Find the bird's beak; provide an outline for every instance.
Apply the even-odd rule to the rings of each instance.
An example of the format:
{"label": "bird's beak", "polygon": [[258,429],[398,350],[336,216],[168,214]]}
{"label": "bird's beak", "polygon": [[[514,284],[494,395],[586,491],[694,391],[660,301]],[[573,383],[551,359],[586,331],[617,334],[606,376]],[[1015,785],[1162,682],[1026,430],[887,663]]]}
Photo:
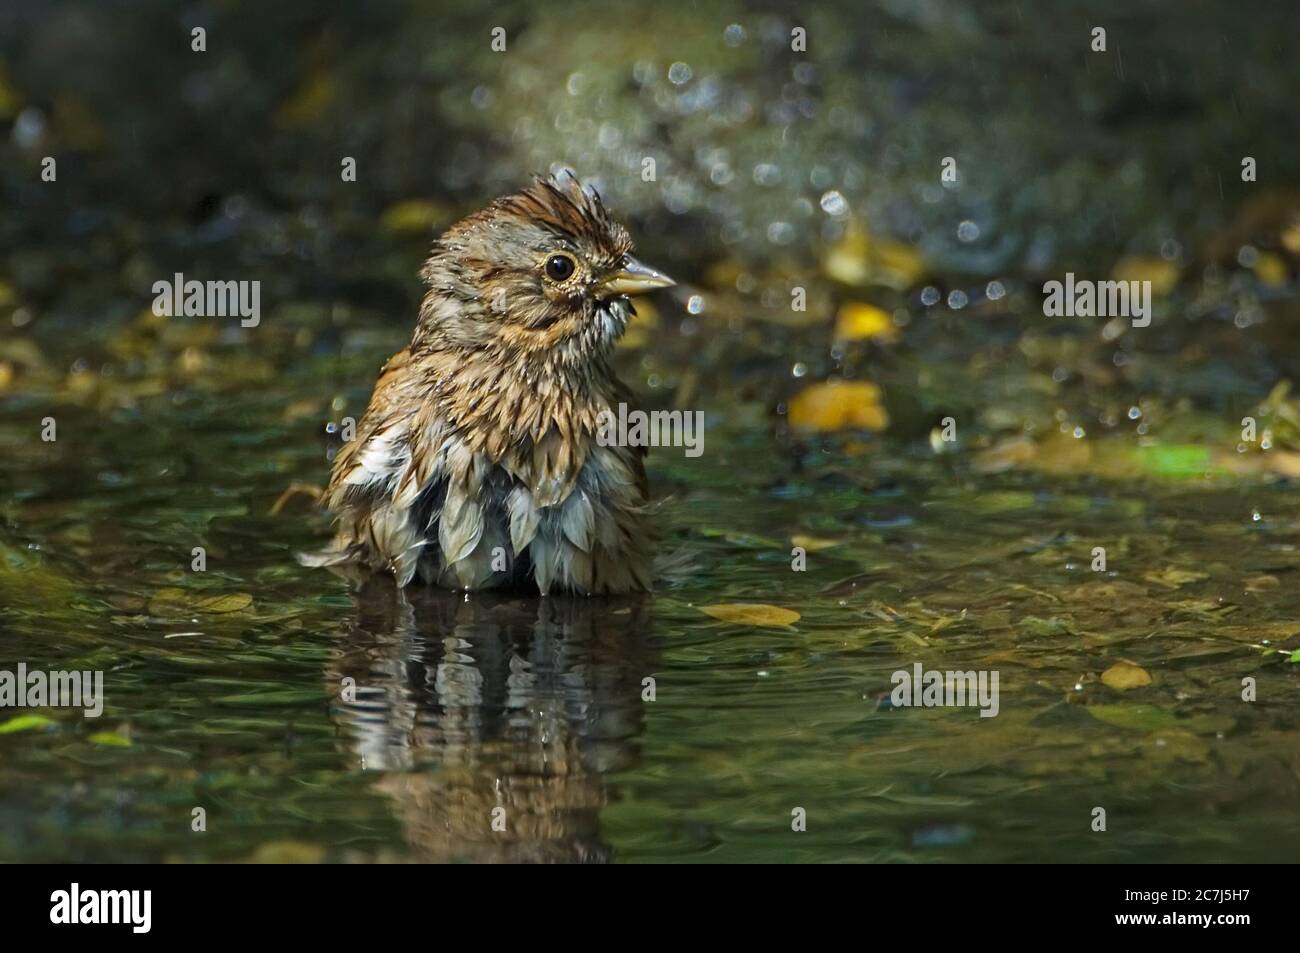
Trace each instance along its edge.
{"label": "bird's beak", "polygon": [[672,286],[676,283],[663,273],[628,256],[620,269],[609,274],[598,283],[597,290],[601,297],[620,295],[637,295],[658,289]]}

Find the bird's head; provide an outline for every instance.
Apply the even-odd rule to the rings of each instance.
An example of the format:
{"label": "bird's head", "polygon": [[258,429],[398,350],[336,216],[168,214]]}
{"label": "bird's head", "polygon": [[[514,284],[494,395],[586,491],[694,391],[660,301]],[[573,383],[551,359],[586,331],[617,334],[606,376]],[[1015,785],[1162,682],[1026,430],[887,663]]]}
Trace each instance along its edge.
{"label": "bird's head", "polygon": [[568,174],[536,179],[530,187],[502,198],[451,227],[439,240],[421,274],[429,287],[414,346],[497,350],[515,359],[542,354],[574,365],[606,352],[622,333],[632,310],[628,297],[675,284],[669,277],[631,257],[632,241],[626,229],[611,218],[598,194]]}

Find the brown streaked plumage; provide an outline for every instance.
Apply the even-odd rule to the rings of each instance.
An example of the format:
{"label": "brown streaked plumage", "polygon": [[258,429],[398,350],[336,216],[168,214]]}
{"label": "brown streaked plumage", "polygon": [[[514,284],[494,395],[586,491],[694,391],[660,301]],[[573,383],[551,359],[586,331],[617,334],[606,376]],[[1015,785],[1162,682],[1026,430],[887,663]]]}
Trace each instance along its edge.
{"label": "brown streaked plumage", "polygon": [[588,594],[647,590],[651,580],[644,448],[598,445],[598,415],[631,398],[608,364],[611,350],[632,312],[626,296],[673,284],[670,279],[632,259],[629,233],[610,217],[598,195],[566,176],[538,180],[454,225],[437,241],[421,275],[428,287],[411,344],[385,363],[354,439],[340,449],[323,502],[337,519],[337,535],[327,551],[300,557],[304,564],[391,572],[402,586],[415,579],[465,590],[533,584],[542,594],[559,590]]}

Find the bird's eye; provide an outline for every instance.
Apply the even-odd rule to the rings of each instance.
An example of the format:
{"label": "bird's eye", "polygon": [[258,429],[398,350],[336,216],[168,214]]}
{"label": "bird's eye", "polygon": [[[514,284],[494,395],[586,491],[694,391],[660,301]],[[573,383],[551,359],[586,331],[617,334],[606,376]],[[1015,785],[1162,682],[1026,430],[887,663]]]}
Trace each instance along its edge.
{"label": "bird's eye", "polygon": [[553,281],[561,282],[569,278],[574,273],[576,266],[572,257],[566,254],[553,254],[547,260],[544,267],[546,276]]}

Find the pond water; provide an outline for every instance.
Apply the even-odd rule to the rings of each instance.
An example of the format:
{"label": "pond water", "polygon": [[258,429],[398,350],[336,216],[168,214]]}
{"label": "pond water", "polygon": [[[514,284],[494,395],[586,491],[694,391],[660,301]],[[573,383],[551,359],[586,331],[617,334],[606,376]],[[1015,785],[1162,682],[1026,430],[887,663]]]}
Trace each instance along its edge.
{"label": "pond water", "polygon": [[[146,3],[136,16],[78,2],[0,7],[0,670],[104,672],[103,715],[53,707],[0,708],[0,861],[1288,861],[1300,856],[1300,400],[1300,159],[1292,9],[1109,2],[1034,17],[1025,5],[859,0],[811,5],[666,0],[632,29],[610,4],[423,4],[199,3],[179,13]],[[293,560],[329,537],[314,503],[345,417],[360,417],[379,366],[410,339],[429,242],[456,219],[560,166],[597,185],[646,260],[680,282],[639,304],[616,363],[643,407],[704,413],[704,453],[658,448],[648,458],[666,559],[657,592],[637,600],[471,596],[346,581]],[[155,284],[178,275],[205,282],[258,282],[259,320],[154,315]],[[1149,316],[1054,317],[1042,307],[1046,282],[1142,281]],[[895,674],[997,673],[996,707],[896,705]]]}
{"label": "pond water", "polygon": [[[1184,484],[1021,473],[983,474],[917,447],[811,448],[767,428],[716,423],[698,460],[664,448],[650,458],[679,565],[657,594],[643,600],[481,597],[371,584],[358,593],[337,577],[297,567],[291,553],[321,540],[326,524],[305,499],[269,511],[285,486],[322,481],[329,446],[296,417],[295,403],[315,398],[323,372],[364,398],[367,372],[382,356],[382,342],[348,360],[305,361],[268,384],[213,395],[186,388],[137,410],[62,412],[55,443],[30,439],[38,417],[30,404],[8,403],[2,476],[11,493],[0,538],[0,659],[44,670],[104,670],[106,708],[99,719],[43,708],[47,722],[0,734],[0,858],[18,860],[1096,861],[1291,860],[1299,849],[1296,674],[1279,648],[1297,643],[1300,504],[1286,485],[1227,478]],[[1000,696],[996,718],[972,708],[893,708],[893,672],[925,669],[998,671]],[[789,626],[720,621],[700,607],[731,603],[773,604],[800,613]],[[1117,691],[1098,676],[1122,660],[1147,671],[1151,685]],[[792,570],[792,537],[807,550],[805,571]],[[1242,701],[1242,678],[1257,678],[1257,701]],[[206,548],[206,572],[191,570],[193,546]],[[1091,831],[1095,807],[1106,809],[1107,832]],[[1093,547],[1107,548],[1107,571],[1094,571]],[[206,832],[194,832],[194,808],[205,810]],[[807,830],[791,830],[799,807]]]}

